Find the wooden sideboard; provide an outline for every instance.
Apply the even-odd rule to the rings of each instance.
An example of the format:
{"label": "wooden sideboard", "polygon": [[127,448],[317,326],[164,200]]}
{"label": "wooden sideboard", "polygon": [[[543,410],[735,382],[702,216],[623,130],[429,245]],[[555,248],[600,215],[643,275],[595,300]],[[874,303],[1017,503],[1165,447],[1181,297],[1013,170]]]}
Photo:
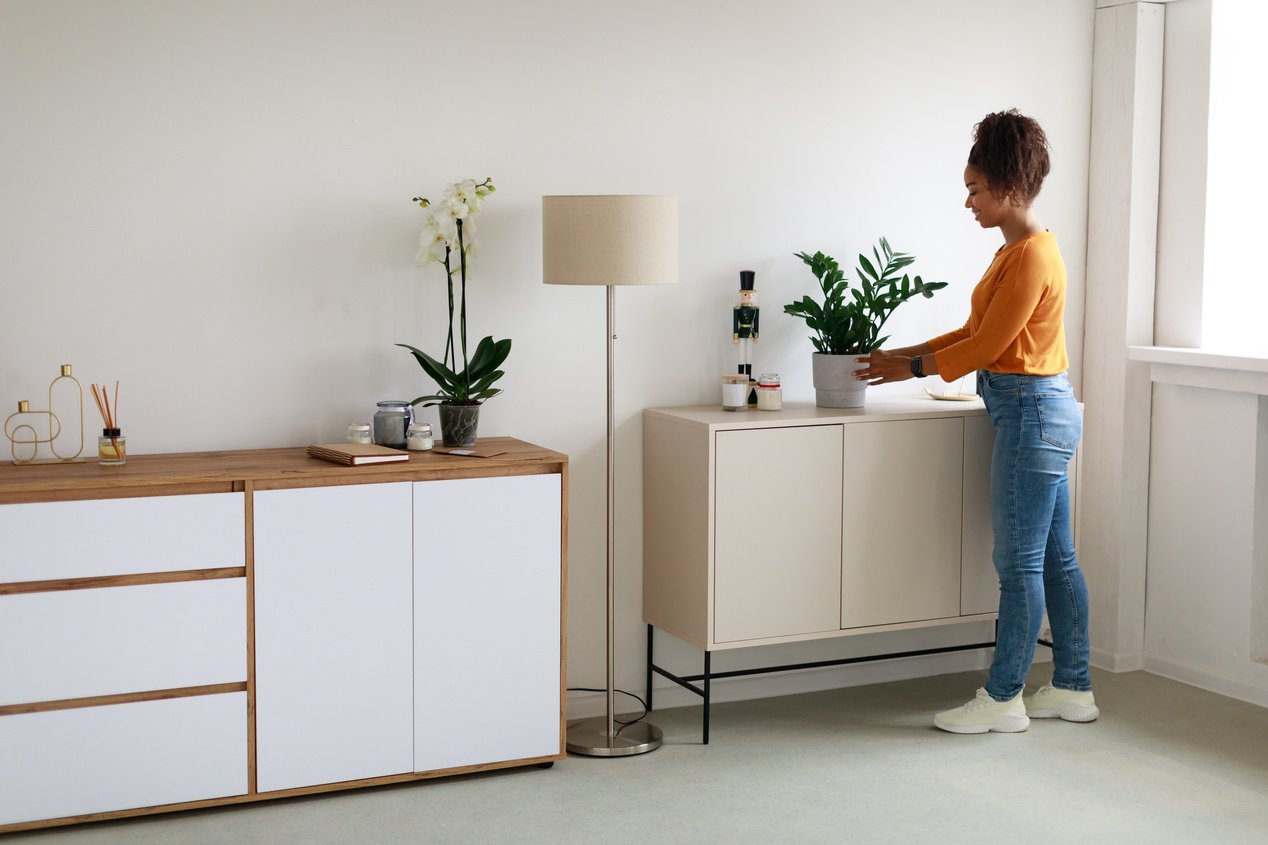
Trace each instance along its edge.
{"label": "wooden sideboard", "polygon": [[129,457],[128,464],[0,464],[0,832],[376,785],[514,766],[548,765],[564,757],[567,456],[507,438],[484,438],[481,446],[506,451],[489,459],[412,452],[408,462],[346,467],[310,458],[302,448]]}
{"label": "wooden sideboard", "polygon": [[[725,412],[718,406],[649,409],[644,412],[644,619],[649,626],[648,688],[653,670],[704,696],[706,742],[710,654],[715,651],[993,619],[998,606],[998,581],[990,558],[993,544],[989,502],[989,473],[994,434],[982,403],[922,399],[869,400],[865,408],[840,411],[793,403],[780,411]],[[679,678],[652,663],[652,629],[669,633],[705,651],[705,674]],[[985,643],[927,650],[922,654],[990,646]],[[729,671],[727,677],[771,670]],[[1072,462],[1071,489],[1077,490]]]}

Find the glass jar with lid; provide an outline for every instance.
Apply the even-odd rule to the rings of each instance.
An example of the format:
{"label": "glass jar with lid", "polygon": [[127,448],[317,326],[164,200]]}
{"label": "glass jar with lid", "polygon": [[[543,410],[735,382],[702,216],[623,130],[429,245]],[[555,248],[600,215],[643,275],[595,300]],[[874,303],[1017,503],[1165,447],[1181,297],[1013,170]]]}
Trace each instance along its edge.
{"label": "glass jar with lid", "polygon": [[749,391],[749,381],[748,376],[742,374],[732,375],[722,375],[722,406],[725,411],[737,411],[744,410],[747,406],[747,395]]}
{"label": "glass jar with lid", "polygon": [[373,443],[391,448],[405,449],[407,445],[407,431],[412,418],[412,406],[408,401],[387,400],[377,402],[377,410],[373,419]]}
{"label": "glass jar with lid", "polygon": [[104,466],[118,466],[126,463],[126,438],[119,428],[105,428],[102,432],[102,436],[98,438],[98,464]]}
{"label": "glass jar with lid", "polygon": [[407,433],[407,449],[414,451],[425,451],[433,448],[434,442],[431,425],[427,423],[414,423],[409,426]]}
{"label": "glass jar with lid", "polygon": [[782,391],[778,373],[764,373],[759,376],[756,390],[757,398],[757,410],[777,411],[782,409]]}
{"label": "glass jar with lid", "polygon": [[348,425],[346,437],[346,441],[350,443],[369,444],[373,443],[371,425],[368,423],[354,423]]}

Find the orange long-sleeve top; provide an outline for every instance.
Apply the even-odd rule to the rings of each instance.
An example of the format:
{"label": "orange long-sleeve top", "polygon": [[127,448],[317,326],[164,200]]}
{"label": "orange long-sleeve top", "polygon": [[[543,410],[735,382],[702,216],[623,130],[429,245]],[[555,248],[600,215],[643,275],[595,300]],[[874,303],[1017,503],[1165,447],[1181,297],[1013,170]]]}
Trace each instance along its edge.
{"label": "orange long-sleeve top", "polygon": [[1045,231],[1030,234],[998,250],[991,264],[972,293],[970,318],[962,328],[928,340],[928,345],[933,348],[939,374],[946,381],[953,381],[975,370],[1036,375],[1053,375],[1066,371],[1069,365],[1063,323],[1067,283],[1066,270],[1053,232]]}

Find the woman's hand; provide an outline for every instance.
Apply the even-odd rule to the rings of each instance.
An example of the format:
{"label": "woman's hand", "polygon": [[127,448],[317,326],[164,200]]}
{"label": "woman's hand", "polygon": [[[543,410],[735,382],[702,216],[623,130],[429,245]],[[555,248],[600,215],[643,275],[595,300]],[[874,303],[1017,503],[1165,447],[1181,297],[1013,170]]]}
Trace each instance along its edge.
{"label": "woman's hand", "polygon": [[902,381],[913,377],[911,370],[911,356],[883,350],[875,350],[867,356],[861,356],[856,359],[867,364],[854,373],[854,377],[859,380],[867,381],[870,386]]}

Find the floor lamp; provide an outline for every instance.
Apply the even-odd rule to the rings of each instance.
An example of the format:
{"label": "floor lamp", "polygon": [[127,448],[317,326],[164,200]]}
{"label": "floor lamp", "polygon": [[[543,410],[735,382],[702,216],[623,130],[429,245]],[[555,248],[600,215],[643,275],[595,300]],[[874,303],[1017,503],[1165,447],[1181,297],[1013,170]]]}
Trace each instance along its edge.
{"label": "floor lamp", "polygon": [[616,286],[677,283],[677,198],[673,196],[634,195],[543,196],[543,281],[547,284],[576,285],[605,285],[607,294],[606,631],[606,718],[585,720],[567,729],[567,751],[588,756],[624,756],[645,753],[661,746],[661,730],[643,721],[619,727],[614,718],[614,458],[615,454],[614,391],[614,298]]}

